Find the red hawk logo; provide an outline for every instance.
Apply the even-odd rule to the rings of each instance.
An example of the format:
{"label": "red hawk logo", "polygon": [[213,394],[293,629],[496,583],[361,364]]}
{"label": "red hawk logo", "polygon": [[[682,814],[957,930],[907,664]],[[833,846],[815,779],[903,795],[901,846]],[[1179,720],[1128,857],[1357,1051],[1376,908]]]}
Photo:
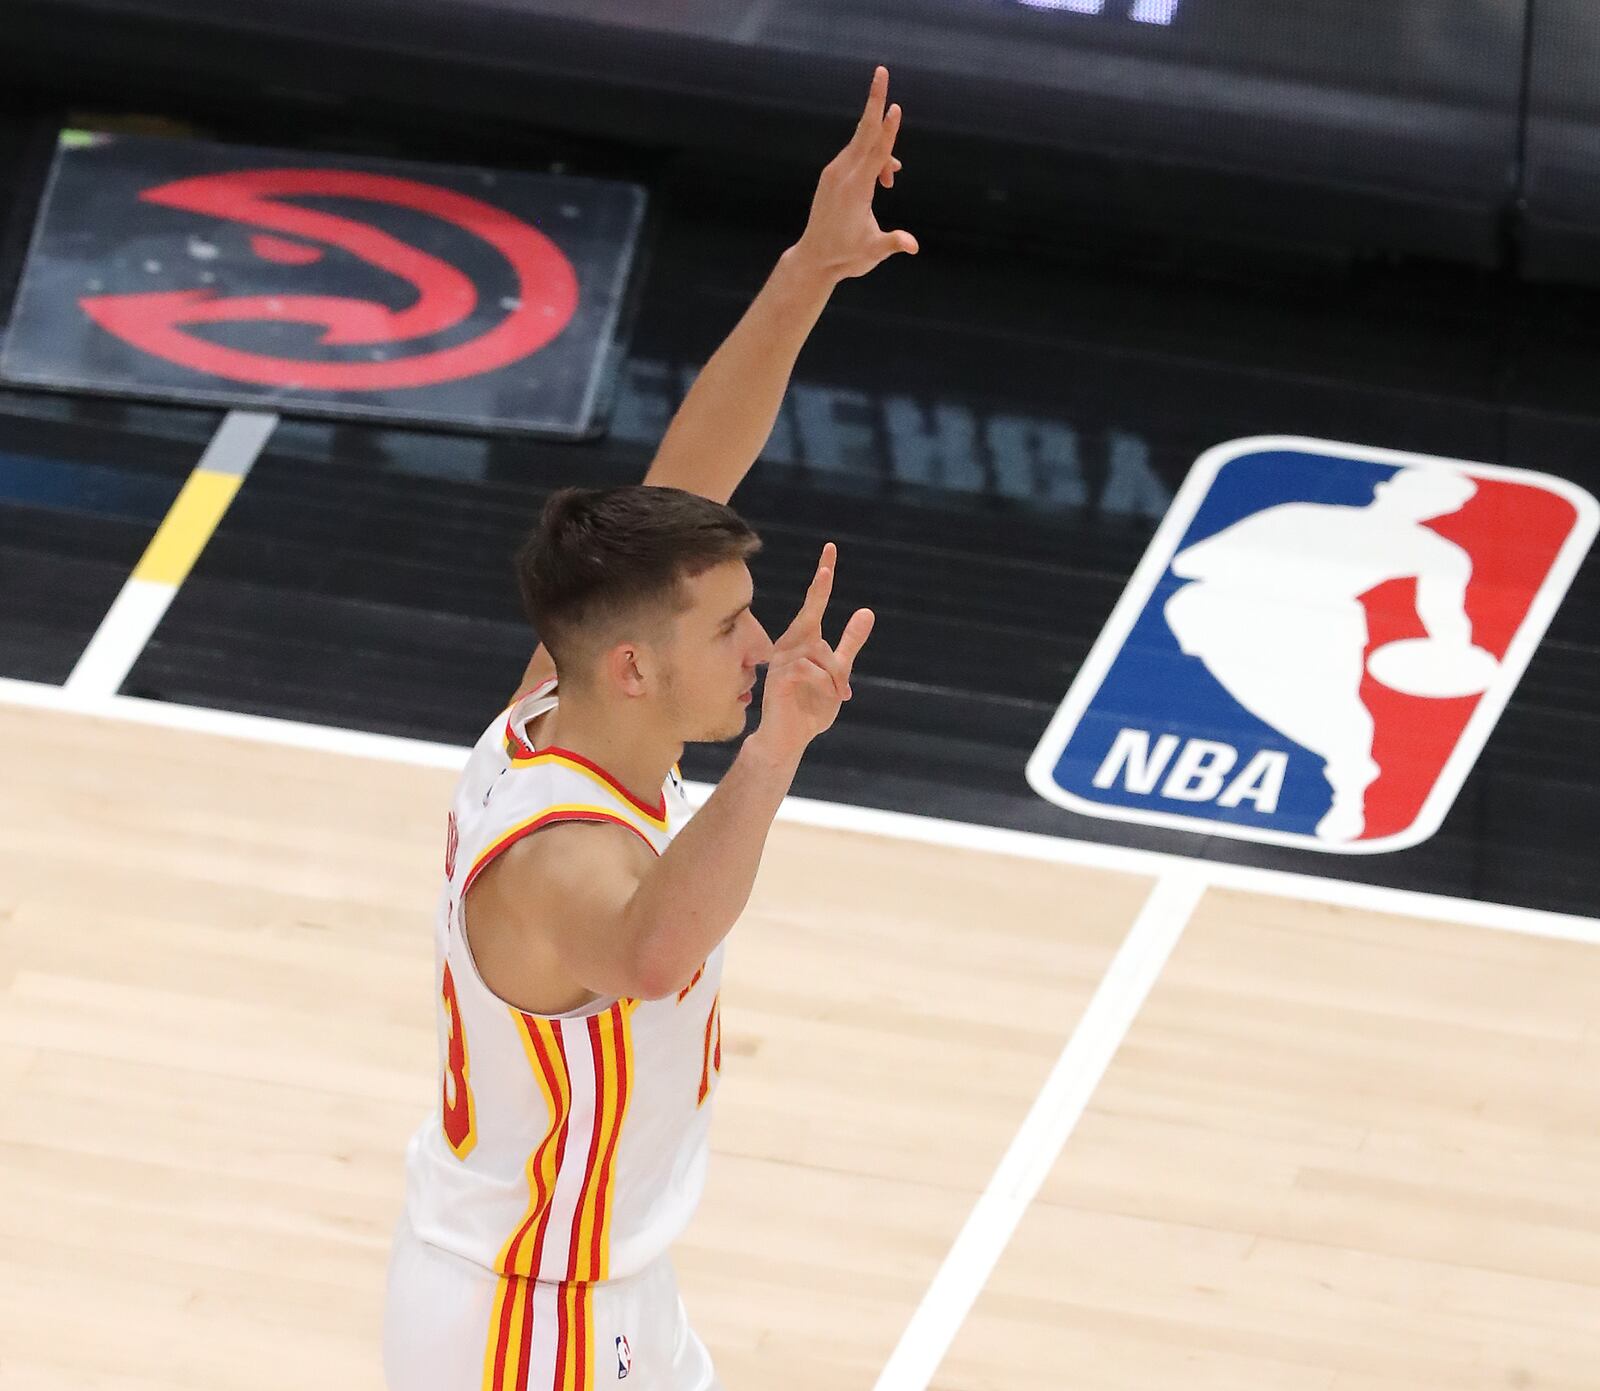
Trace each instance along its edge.
{"label": "red hawk logo", "polygon": [[[226,296],[208,289],[98,295],[80,297],[79,304],[102,328],[147,353],[199,372],[255,385],[333,391],[379,391],[435,385],[497,370],[544,347],[568,325],[578,304],[578,279],[570,261],[546,235],[502,209],[450,189],[395,176],[349,171],[283,168],[235,171],[184,178],[141,191],[140,200],[260,228],[249,240],[255,255],[280,265],[312,265],[333,246],[411,284],[415,301],[399,311],[372,300],[334,295]],[[330,348],[391,347],[438,335],[460,324],[478,306],[479,288],[456,266],[366,223],[281,200],[298,196],[336,196],[390,204],[443,218],[492,246],[510,266],[517,282],[512,309],[491,328],[466,342],[428,352],[378,361],[310,360],[253,352],[208,341],[185,326],[227,322],[290,321],[322,326],[321,345]]]}

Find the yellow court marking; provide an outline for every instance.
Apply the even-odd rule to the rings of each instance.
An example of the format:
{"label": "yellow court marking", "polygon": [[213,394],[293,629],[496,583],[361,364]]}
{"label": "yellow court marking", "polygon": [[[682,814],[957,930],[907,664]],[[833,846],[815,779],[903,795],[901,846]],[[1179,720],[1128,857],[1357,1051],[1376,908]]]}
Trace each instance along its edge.
{"label": "yellow court marking", "polygon": [[243,480],[242,476],[197,468],[189,477],[133,572],[134,579],[177,586],[181,585],[230,505]]}

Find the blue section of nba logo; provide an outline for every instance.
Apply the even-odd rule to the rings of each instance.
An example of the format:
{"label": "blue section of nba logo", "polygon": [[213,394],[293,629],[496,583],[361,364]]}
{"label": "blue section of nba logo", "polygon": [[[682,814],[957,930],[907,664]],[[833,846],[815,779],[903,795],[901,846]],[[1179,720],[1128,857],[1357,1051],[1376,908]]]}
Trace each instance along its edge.
{"label": "blue section of nba logo", "polygon": [[1397,465],[1295,451],[1267,450],[1230,459],[1217,473],[1056,762],[1051,777],[1064,792],[1100,804],[1266,828],[1285,834],[1311,836],[1332,802],[1323,759],[1250,713],[1214,678],[1199,658],[1185,654],[1164,611],[1169,600],[1190,582],[1173,572],[1172,559],[1186,548],[1263,509],[1299,502],[1363,508],[1373,501],[1375,486],[1399,471]]}

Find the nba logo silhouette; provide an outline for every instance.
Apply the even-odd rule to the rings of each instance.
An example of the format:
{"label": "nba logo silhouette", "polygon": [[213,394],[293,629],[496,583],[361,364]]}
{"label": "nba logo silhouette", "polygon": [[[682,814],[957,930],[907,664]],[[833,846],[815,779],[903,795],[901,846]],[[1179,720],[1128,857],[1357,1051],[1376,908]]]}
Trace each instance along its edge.
{"label": "nba logo silhouette", "polygon": [[1341,853],[1372,853],[1418,844],[1438,829],[1559,605],[1596,532],[1600,508],[1587,492],[1561,479],[1520,470],[1303,438],[1261,437],[1218,445],[1198,460],[1028,764],[1028,781],[1042,796],[1077,812],[1199,832]]}

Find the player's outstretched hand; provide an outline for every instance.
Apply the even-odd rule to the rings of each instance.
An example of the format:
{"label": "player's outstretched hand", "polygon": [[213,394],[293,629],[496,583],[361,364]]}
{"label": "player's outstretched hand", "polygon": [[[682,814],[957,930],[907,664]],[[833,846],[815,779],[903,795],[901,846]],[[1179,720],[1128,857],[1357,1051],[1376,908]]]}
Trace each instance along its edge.
{"label": "player's outstretched hand", "polygon": [[871,633],[875,618],[871,610],[859,609],[851,616],[836,647],[830,647],[823,635],[822,620],[830,598],[837,555],[836,545],[829,541],[824,549],[804,603],[789,627],[775,645],[766,673],[759,733],[778,748],[798,758],[810,741],[831,727],[843,702],[851,698],[850,679],[854,662]]}
{"label": "player's outstretched hand", "polygon": [[886,232],[879,227],[871,205],[876,184],[890,188],[902,163],[892,154],[903,111],[897,103],[885,109],[889,77],[886,67],[876,67],[864,111],[850,142],[822,171],[806,227],[794,250],[835,280],[862,276],[896,252],[918,253],[917,238],[905,230]]}

